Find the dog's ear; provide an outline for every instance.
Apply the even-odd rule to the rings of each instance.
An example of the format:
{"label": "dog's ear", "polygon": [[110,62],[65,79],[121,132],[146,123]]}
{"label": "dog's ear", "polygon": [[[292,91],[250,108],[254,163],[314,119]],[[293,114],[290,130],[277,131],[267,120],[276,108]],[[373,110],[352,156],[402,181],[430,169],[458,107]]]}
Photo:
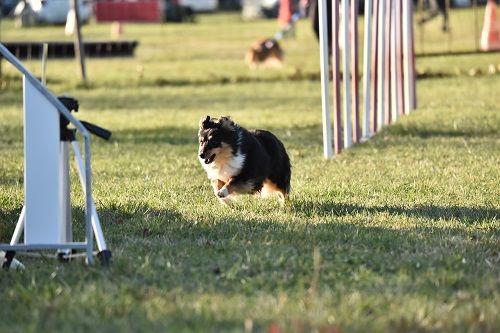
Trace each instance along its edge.
{"label": "dog's ear", "polygon": [[210,121],[210,116],[207,115],[207,116],[201,118],[199,124],[199,128],[202,129],[207,128]]}
{"label": "dog's ear", "polygon": [[219,123],[221,127],[227,129],[231,129],[233,128],[235,124],[229,116],[221,116],[219,119]]}

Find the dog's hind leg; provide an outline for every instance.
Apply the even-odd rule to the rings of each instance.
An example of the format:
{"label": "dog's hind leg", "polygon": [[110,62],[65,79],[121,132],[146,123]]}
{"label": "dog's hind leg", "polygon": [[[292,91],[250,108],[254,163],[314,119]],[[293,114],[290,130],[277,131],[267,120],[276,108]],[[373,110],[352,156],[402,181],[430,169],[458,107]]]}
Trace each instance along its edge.
{"label": "dog's hind leg", "polygon": [[283,190],[279,190],[276,192],[281,205],[284,206],[288,201],[289,197],[288,193],[287,193]]}
{"label": "dog's hind leg", "polygon": [[281,205],[284,205],[285,203],[288,199],[288,195],[287,191],[277,186],[275,183],[268,179],[266,179],[263,185],[263,187],[261,191],[261,196],[264,197],[268,197],[272,194],[276,194]]}

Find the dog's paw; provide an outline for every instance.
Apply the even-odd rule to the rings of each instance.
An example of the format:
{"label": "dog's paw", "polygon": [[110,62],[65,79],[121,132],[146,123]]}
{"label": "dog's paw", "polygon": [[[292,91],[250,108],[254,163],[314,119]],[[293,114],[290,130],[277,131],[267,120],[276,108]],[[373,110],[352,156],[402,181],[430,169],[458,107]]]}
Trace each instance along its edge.
{"label": "dog's paw", "polygon": [[227,196],[229,197],[222,198],[218,198],[221,203],[226,206],[231,206],[231,205],[233,201],[231,198],[232,197]]}
{"label": "dog's paw", "polygon": [[225,198],[229,196],[229,192],[227,188],[225,187],[216,192],[217,196],[218,197],[222,199]]}

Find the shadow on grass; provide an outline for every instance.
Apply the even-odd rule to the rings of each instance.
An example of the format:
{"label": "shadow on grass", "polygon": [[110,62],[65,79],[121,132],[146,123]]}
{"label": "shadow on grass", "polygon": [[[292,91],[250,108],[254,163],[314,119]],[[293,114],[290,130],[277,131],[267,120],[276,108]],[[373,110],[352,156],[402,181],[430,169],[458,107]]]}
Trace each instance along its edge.
{"label": "shadow on grass", "polygon": [[292,209],[296,214],[310,217],[315,215],[324,216],[335,216],[352,215],[364,213],[369,214],[387,213],[391,215],[402,215],[410,217],[414,217],[427,218],[435,221],[451,219],[457,219],[461,222],[466,223],[473,223],[493,220],[500,217],[500,209],[492,207],[469,207],[453,206],[445,207],[433,205],[420,205],[412,207],[385,206],[375,207],[371,207],[342,203],[324,202],[302,201],[293,201],[291,204]]}
{"label": "shadow on grass", "polygon": [[[243,219],[237,216],[233,218],[223,217],[219,219],[215,216],[212,224],[208,224],[201,221],[191,221],[185,218],[181,213],[174,211],[160,210],[143,205],[99,208],[98,212],[103,228],[111,228],[111,237],[131,236],[144,238],[165,235],[166,228],[177,230],[170,235],[182,235],[185,231],[187,236],[193,231],[205,229],[209,234],[223,235],[216,230],[220,228],[236,231],[241,230],[248,231],[248,235],[254,234],[257,229],[266,233],[266,238],[281,238],[280,233],[288,233],[289,228],[303,231],[309,228],[322,231],[323,227],[316,225],[298,224],[293,226],[280,224],[272,220]],[[392,215],[427,218],[436,221],[454,219],[469,223],[486,222],[497,219],[500,215],[500,209],[491,207],[461,207],[457,206],[443,207],[431,205],[424,205],[412,207],[385,206],[371,207],[342,203],[303,201],[292,200],[290,209],[297,216],[311,217],[316,216],[341,216],[361,214],[371,214],[388,213]],[[22,208],[20,208],[15,210],[0,211],[0,218],[2,222],[0,231],[1,241],[5,242],[13,231]],[[79,208],[73,208],[74,231],[83,233],[84,212]],[[323,231],[329,233],[333,230],[327,226]],[[372,230],[384,230],[386,229],[377,227]],[[345,226],[345,228],[358,228],[353,226]],[[256,226],[256,230],[251,230]]]}
{"label": "shadow on grass", "polygon": [[[161,251],[171,248],[168,252],[181,246],[191,250],[209,248],[221,252],[235,251],[240,252],[247,246],[296,247],[329,246],[336,243],[351,242],[347,252],[360,250],[352,247],[352,240],[363,243],[363,249],[377,249],[381,246],[395,250],[403,244],[409,244],[424,237],[428,246],[436,246],[442,243],[444,236],[449,236],[449,232],[443,233],[427,227],[419,228],[418,231],[398,230],[377,226],[332,222],[316,224],[307,224],[308,219],[314,217],[388,213],[392,215],[427,218],[435,221],[457,219],[465,223],[490,222],[500,217],[500,210],[496,208],[482,207],[477,208],[452,206],[448,207],[433,206],[400,207],[394,206],[370,207],[341,203],[318,203],[310,201],[292,201],[290,209],[297,217],[306,217],[305,223],[299,222],[285,223],[271,219],[242,217],[237,207],[228,209],[235,209],[233,217],[226,214],[218,216],[212,212],[195,220],[189,219],[177,211],[158,209],[143,205],[135,205],[98,208],[98,212],[105,235],[116,247],[133,248],[138,245],[127,241],[131,239],[142,244],[140,240],[148,240],[148,247],[160,247]],[[5,243],[9,241],[21,209],[0,212],[2,222],[0,232],[0,241]],[[76,239],[84,237],[84,212],[79,208],[73,208],[74,233]],[[468,232],[458,226],[447,230],[464,238]],[[498,230],[489,229],[477,231],[491,235],[498,234]],[[384,245],[377,242],[381,239],[385,239]]]}
{"label": "shadow on grass", "polygon": [[[144,281],[159,288],[178,287],[188,292],[203,290],[219,293],[252,293],[256,290],[273,292],[278,288],[296,288],[297,284],[304,283],[307,290],[314,269],[312,255],[315,249],[320,250],[324,263],[324,283],[334,282],[359,287],[370,281],[355,282],[350,279],[361,269],[367,269],[380,278],[391,279],[388,275],[403,270],[412,274],[446,275],[448,270],[471,275],[452,275],[442,288],[452,290],[469,287],[476,282],[475,275],[479,270],[488,275],[489,266],[482,261],[475,262],[476,258],[493,256],[498,231],[492,228],[469,230],[460,226],[443,228],[424,226],[413,229],[400,229],[364,224],[338,222],[334,218],[325,223],[308,223],[310,216],[355,214],[365,212],[376,214],[380,212],[430,218],[434,220],[457,218],[464,222],[488,221],[498,216],[498,209],[480,208],[422,206],[413,208],[395,207],[366,207],[351,205],[316,204],[309,202],[300,202],[291,206],[295,214],[306,218],[287,223],[269,218],[247,217],[236,209],[234,215],[209,213],[196,220],[190,219],[179,213],[140,206],[128,211],[105,208],[99,211],[111,247],[117,249],[117,269],[124,270],[127,275],[139,274]],[[136,267],[141,263],[130,263],[130,257],[147,257],[150,262],[143,272],[139,273]],[[432,279],[425,278],[418,283],[422,293],[426,294],[432,286]],[[250,289],[241,289],[241,280],[251,285]],[[471,264],[463,266],[463,260]]]}
{"label": "shadow on grass", "polygon": [[[272,299],[281,293],[307,298],[311,289],[320,294],[324,290],[335,290],[343,295],[356,292],[371,299],[393,292],[423,295],[426,299],[439,301],[460,291],[488,295],[496,285],[491,280],[496,271],[485,263],[497,261],[498,230],[487,228],[473,231],[458,227],[445,228],[421,227],[413,229],[399,229],[333,221],[325,223],[308,223],[309,218],[287,222],[264,218],[250,218],[235,209],[234,214],[218,214],[210,210],[195,220],[175,211],[154,208],[143,205],[102,207],[98,209],[106,239],[113,254],[113,263],[108,270],[94,269],[57,270],[66,287],[77,286],[77,290],[84,290],[97,301],[82,306],[91,306],[95,313],[106,312],[112,319],[124,311],[121,302],[133,300],[135,306],[126,312],[128,318],[138,316],[143,319],[132,324],[141,328],[191,324],[203,331],[211,325],[230,328],[240,327],[245,319],[241,311],[229,320],[217,318],[209,311],[204,314],[192,310],[193,304],[204,304],[213,295],[226,295],[229,301],[218,301],[222,307],[236,300],[258,298],[267,295]],[[422,206],[413,208],[393,207],[365,207],[353,205],[300,201],[292,204],[292,211],[299,216],[345,215],[366,212],[373,214],[381,212],[428,217],[436,220],[457,217],[476,221],[492,218],[498,214],[498,209],[480,208]],[[39,285],[58,286],[48,279],[53,269],[50,262],[30,269],[43,276],[36,279]],[[167,302],[172,306],[167,310],[155,309],[156,317],[145,316],[144,311],[150,307],[152,299],[159,302]],[[5,286],[16,279],[28,286],[32,275],[8,275]],[[16,220],[20,209],[1,213],[2,219]],[[5,242],[15,226],[11,224],[2,230],[0,241]],[[80,239],[83,234],[83,223],[75,223],[75,232]],[[74,210],[74,220],[83,221],[83,211],[78,208]],[[313,254],[317,250],[320,254],[320,268],[314,265]],[[376,311],[367,305],[367,316],[376,315]],[[39,305],[31,304],[31,297],[24,301],[36,309]],[[28,267],[34,262],[22,260]],[[45,322],[39,320],[38,325],[44,326]]]}
{"label": "shadow on grass", "polygon": [[498,137],[499,130],[493,126],[478,128],[471,126],[466,127],[468,128],[454,129],[445,126],[437,127],[434,125],[426,126],[413,122],[411,123],[406,123],[404,126],[395,124],[386,128],[386,133],[393,136],[406,137],[417,137],[425,139],[435,137],[442,137],[457,138],[461,137],[468,138],[475,138]]}

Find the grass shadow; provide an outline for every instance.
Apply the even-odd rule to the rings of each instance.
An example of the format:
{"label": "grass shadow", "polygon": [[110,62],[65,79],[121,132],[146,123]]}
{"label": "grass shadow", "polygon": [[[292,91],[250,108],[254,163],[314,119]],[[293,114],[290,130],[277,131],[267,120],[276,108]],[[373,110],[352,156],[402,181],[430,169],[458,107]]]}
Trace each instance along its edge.
{"label": "grass shadow", "polygon": [[370,207],[344,203],[305,201],[298,201],[296,200],[291,203],[291,208],[297,215],[311,216],[315,215],[324,216],[339,216],[361,214],[361,213],[372,214],[387,213],[393,215],[403,215],[409,217],[413,217],[430,219],[434,221],[457,219],[461,222],[466,223],[473,223],[485,221],[491,221],[500,217],[500,209],[493,207],[467,207],[452,205],[447,207],[432,205],[419,205],[412,207],[384,206],[376,207]]}
{"label": "grass shadow", "polygon": [[452,126],[436,126],[436,124],[423,124],[415,122],[408,122],[403,125],[399,124],[395,124],[384,129],[387,134],[398,137],[416,137],[425,139],[435,137],[440,137],[457,138],[461,137],[468,138],[479,138],[496,137],[498,138],[499,134],[497,126],[492,124],[489,126],[483,126],[480,128],[474,127],[473,124],[468,124],[459,128],[452,128]]}

